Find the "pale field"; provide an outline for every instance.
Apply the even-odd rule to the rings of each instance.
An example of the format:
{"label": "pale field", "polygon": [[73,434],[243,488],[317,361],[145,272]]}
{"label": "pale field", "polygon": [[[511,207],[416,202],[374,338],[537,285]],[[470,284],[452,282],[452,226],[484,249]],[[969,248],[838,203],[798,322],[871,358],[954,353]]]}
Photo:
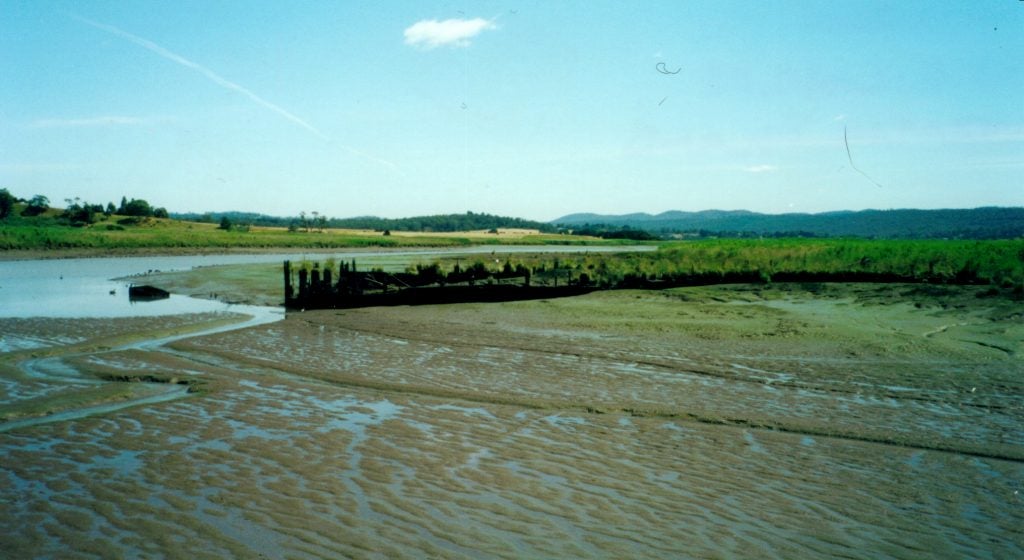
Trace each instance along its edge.
{"label": "pale field", "polygon": [[[427,232],[394,230],[389,232],[390,236],[411,238],[416,237],[463,238],[475,240],[488,239],[498,239],[506,241],[516,241],[533,236],[555,234],[542,234],[539,229],[517,228],[497,228],[497,233],[491,233],[489,229],[477,230],[470,230],[447,232]],[[338,228],[324,228],[322,233],[330,233],[371,237],[381,237],[381,230]],[[252,226],[251,231],[287,231],[287,227],[263,226]],[[314,228],[310,233],[319,233],[320,231]]]}
{"label": "pale field", "polygon": [[[1024,516],[1024,310],[1021,303],[966,288],[889,285],[805,285],[604,292],[550,301],[295,312],[279,323],[178,341],[163,349],[85,350],[67,354],[61,363],[88,376],[132,375],[202,380],[200,392],[172,401],[0,432],[0,524],[0,556],[7,558],[63,557],[276,558],[780,558],[813,557],[879,558],[1022,557]],[[78,349],[88,348],[90,331],[110,338],[145,329],[112,319],[83,330]],[[42,339],[64,337],[71,327],[4,323],[3,327]]]}
{"label": "pale field", "polygon": [[390,235],[397,236],[408,236],[412,237],[419,236],[454,237],[464,237],[472,239],[488,239],[519,240],[531,236],[541,235],[540,231],[536,229],[512,228],[497,228],[497,233],[490,233],[490,230],[473,230],[457,232],[410,232],[392,231]]}

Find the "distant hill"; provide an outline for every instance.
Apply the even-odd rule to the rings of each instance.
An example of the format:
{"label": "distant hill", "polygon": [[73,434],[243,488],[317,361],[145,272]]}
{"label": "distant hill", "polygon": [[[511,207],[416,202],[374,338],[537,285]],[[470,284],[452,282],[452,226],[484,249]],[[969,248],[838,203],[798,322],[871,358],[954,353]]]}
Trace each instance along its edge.
{"label": "distant hill", "polygon": [[655,215],[645,213],[621,215],[604,215],[583,213],[564,216],[550,222],[565,228],[592,229],[597,226],[643,230],[656,235],[689,234],[708,236],[788,236],[886,238],[920,239],[928,238],[989,239],[1024,237],[1024,208],[984,207],[973,209],[915,210],[911,209],[850,211],[819,213],[762,214],[748,211],[730,211],[712,210],[697,212],[670,211]]}
{"label": "distant hill", "polygon": [[452,232],[496,229],[500,228],[535,229],[544,232],[552,232],[556,229],[552,224],[511,217],[493,215],[484,213],[468,212],[464,214],[449,214],[390,219],[374,217],[362,217],[328,220],[330,227],[382,230],[422,232]]}
{"label": "distant hill", "polygon": [[463,214],[445,214],[393,219],[369,216],[346,218],[325,218],[322,224],[317,221],[317,217],[311,215],[295,217],[281,217],[255,213],[241,212],[210,212],[202,214],[192,213],[183,214],[173,213],[171,217],[179,220],[216,223],[226,216],[231,223],[261,226],[294,227],[305,228],[304,219],[314,227],[322,226],[332,228],[359,229],[422,232],[452,232],[496,229],[500,228],[535,229],[545,232],[553,232],[556,228],[551,224],[517,218],[470,212]]}

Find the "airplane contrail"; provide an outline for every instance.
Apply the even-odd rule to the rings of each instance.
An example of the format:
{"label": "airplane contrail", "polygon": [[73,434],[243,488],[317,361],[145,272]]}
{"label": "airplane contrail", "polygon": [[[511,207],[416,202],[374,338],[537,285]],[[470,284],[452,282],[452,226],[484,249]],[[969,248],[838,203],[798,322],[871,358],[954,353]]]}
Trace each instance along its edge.
{"label": "airplane contrail", "polygon": [[[308,122],[283,108],[261,97],[245,87],[226,79],[209,69],[151,41],[123,30],[114,26],[102,23],[73,14],[67,14],[71,17],[83,23],[129,41],[173,62],[198,72],[211,81],[227,89],[240,93],[259,105],[276,113],[311,133],[326,142],[334,143],[329,137]],[[339,144],[345,150],[360,157],[397,169],[396,165],[386,160],[374,157],[348,146]]]}

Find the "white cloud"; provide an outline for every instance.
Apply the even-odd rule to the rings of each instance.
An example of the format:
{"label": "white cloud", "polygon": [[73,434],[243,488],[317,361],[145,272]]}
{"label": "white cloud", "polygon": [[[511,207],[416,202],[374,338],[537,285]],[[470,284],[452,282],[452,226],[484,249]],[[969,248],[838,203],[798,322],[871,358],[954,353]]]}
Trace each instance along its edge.
{"label": "white cloud", "polygon": [[778,167],[774,165],[769,165],[763,164],[761,165],[756,165],[745,167],[744,171],[751,173],[766,173],[778,171]]}
{"label": "white cloud", "polygon": [[486,30],[498,28],[492,21],[480,18],[472,19],[420,20],[404,30],[405,44],[430,49],[443,46],[467,47],[470,43],[470,39]]}
{"label": "white cloud", "polygon": [[128,116],[109,115],[93,117],[62,119],[40,119],[31,123],[31,127],[38,128],[94,127],[119,126],[142,126],[155,124],[172,120],[168,117],[138,117]]}

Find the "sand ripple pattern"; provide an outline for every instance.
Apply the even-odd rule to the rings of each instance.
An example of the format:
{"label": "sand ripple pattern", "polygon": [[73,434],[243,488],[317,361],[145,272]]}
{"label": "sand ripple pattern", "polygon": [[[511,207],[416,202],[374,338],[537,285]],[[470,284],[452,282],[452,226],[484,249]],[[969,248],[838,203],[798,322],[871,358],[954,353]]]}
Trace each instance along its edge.
{"label": "sand ripple pattern", "polygon": [[0,434],[0,500],[0,555],[5,557],[358,558],[769,558],[824,557],[867,558],[1024,557],[1024,486],[1018,361],[976,349],[943,353],[931,346],[889,353],[855,340],[859,355],[823,336],[806,352],[786,340],[716,339],[679,331],[659,334],[619,328],[573,329],[567,308],[557,309],[555,321],[533,303],[523,306],[310,313],[291,316],[284,322],[174,343],[174,354],[106,353],[95,367],[136,368],[149,357],[154,368],[187,367],[210,379],[210,392],[201,396]]}

